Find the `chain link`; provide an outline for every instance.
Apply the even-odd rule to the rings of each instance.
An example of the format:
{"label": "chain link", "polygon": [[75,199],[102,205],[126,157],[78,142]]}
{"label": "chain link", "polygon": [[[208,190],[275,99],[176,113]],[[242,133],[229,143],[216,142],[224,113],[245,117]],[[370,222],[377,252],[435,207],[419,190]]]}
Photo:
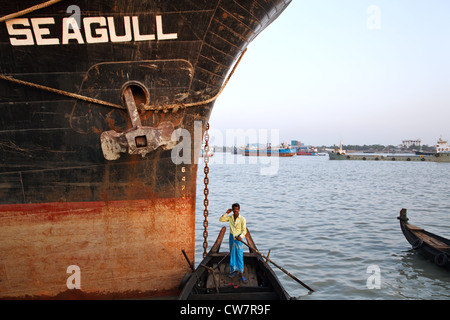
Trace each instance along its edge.
{"label": "chain link", "polygon": [[203,255],[203,259],[207,254],[208,241],[207,243],[208,233],[207,229],[208,227],[208,219],[207,219],[209,214],[208,210],[209,200],[208,201],[209,190],[208,188],[209,180],[208,176],[209,170],[208,164],[209,160],[209,132],[208,134],[209,127],[209,123],[207,123],[205,132],[204,137],[205,141],[204,152],[204,157],[203,157],[205,164],[204,171],[205,175],[204,182],[205,187],[204,190],[204,209],[203,213],[204,217],[203,227],[204,226],[203,238],[204,238],[203,246],[204,250]]}

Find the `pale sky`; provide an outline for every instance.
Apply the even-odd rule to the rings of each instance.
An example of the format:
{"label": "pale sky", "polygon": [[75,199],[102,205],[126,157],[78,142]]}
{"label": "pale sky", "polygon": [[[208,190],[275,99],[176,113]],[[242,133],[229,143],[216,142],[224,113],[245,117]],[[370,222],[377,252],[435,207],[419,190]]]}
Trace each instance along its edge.
{"label": "pale sky", "polygon": [[[217,100],[210,119],[210,127],[225,136],[226,130],[255,129],[278,130],[280,141],[299,140],[308,145],[356,144],[401,144],[402,140],[422,139],[423,144],[434,145],[441,134],[444,139],[450,138],[450,0],[293,0],[284,13],[252,42],[225,90]],[[224,145],[234,145],[225,141]]]}

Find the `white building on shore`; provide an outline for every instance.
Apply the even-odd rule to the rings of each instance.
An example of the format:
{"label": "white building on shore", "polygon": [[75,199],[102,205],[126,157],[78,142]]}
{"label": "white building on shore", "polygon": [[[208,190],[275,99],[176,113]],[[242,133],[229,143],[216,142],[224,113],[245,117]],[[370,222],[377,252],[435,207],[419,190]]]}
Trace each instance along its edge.
{"label": "white building on shore", "polygon": [[415,146],[421,148],[422,148],[422,143],[421,139],[417,139],[415,140],[402,140],[402,147],[407,148],[412,147],[410,146]]}

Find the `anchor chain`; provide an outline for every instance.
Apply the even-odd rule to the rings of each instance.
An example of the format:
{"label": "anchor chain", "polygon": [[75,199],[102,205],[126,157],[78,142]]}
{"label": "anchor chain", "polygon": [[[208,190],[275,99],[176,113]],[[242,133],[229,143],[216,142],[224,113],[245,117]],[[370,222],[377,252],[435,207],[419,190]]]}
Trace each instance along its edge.
{"label": "anchor chain", "polygon": [[207,254],[208,241],[207,243],[208,233],[207,229],[208,227],[208,217],[209,213],[208,209],[209,201],[208,199],[209,191],[208,187],[209,181],[208,175],[209,171],[208,163],[209,161],[209,132],[208,134],[209,127],[209,123],[207,123],[205,132],[204,137],[205,141],[204,152],[204,160],[205,164],[204,171],[205,175],[204,182],[205,187],[204,190],[204,212],[203,210],[204,219],[203,223],[204,229],[203,236],[204,240],[203,245],[204,250],[203,255],[203,259]]}

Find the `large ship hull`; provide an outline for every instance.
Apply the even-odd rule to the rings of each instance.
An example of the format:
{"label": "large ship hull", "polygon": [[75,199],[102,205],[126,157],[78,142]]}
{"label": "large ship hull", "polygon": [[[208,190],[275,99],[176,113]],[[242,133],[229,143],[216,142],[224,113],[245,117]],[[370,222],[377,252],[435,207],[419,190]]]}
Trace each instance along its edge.
{"label": "large ship hull", "polygon": [[190,259],[194,259],[196,176],[202,137],[216,98],[232,66],[250,42],[285,9],[290,1],[113,1],[62,1],[21,15],[21,10],[37,5],[38,1],[2,2],[0,17],[20,12],[0,25],[0,109],[0,158],[0,299],[38,298],[126,298],[176,294],[179,282],[189,269],[181,250],[185,251]]}

